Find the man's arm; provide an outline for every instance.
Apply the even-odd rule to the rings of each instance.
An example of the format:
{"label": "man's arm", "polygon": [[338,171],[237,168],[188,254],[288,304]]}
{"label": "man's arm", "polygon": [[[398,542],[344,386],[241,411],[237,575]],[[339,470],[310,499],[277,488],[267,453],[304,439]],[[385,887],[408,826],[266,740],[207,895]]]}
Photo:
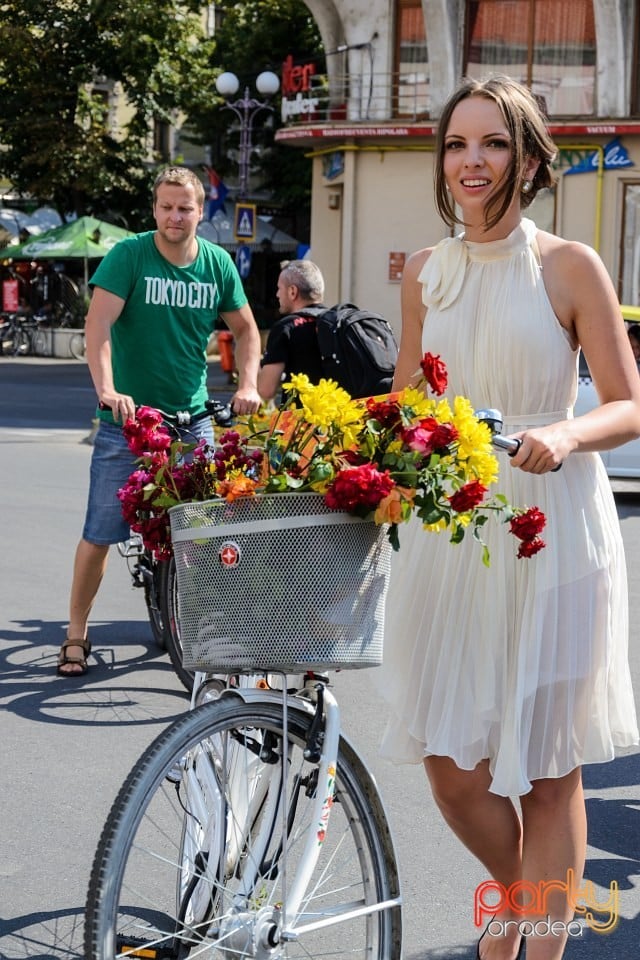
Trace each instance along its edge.
{"label": "man's arm", "polygon": [[285,363],[267,363],[259,369],[257,385],[259,394],[266,401],[272,400],[278,392],[281,386],[282,378],[285,368]]}
{"label": "man's arm", "polygon": [[85,323],[85,334],[88,365],[99,401],[111,408],[115,420],[123,423],[129,418],[135,416],[135,404],[132,397],[117,392],[114,387],[111,348],[111,328],[121,314],[125,301],[116,295],[96,286],[93,292]]}
{"label": "man's arm", "polygon": [[237,310],[225,312],[220,314],[234,336],[239,378],[238,387],[232,399],[232,407],[236,414],[248,414],[256,412],[261,405],[261,398],[258,392],[257,382],[261,348],[259,331],[251,309],[247,304]]}

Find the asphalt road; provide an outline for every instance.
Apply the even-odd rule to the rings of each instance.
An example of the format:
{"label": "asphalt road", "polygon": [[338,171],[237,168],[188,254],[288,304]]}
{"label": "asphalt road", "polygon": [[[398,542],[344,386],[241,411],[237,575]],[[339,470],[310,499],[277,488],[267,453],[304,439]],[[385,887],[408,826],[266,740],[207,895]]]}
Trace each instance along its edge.
{"label": "asphalt road", "polygon": [[[82,523],[91,448],[88,443],[95,400],[86,366],[80,362],[0,357],[0,476],[2,535],[0,558],[0,680],[2,777],[0,781],[0,959],[81,960],[83,911],[91,863],[103,822],[122,780],[154,735],[188,707],[186,697],[165,656],[153,646],[140,592],[132,589],[125,563],[114,552],[94,613],[91,631],[94,652],[89,673],[79,681],[55,677],[55,656],[64,633],[72,558]],[[337,673],[334,683],[344,712],[344,726],[374,771],[387,806],[396,843],[405,900],[405,958],[412,960],[474,960],[476,933],[472,918],[473,891],[486,875],[443,825],[428,793],[420,767],[397,768],[378,759],[376,750],[386,718],[376,688],[376,670]],[[586,931],[566,949],[567,960],[634,960],[640,953],[640,750],[623,752],[613,763],[585,769],[589,814],[589,858],[586,872],[602,902],[612,882],[618,883],[620,923],[606,938]],[[628,489],[617,496],[630,573],[632,661],[635,689],[640,690],[640,497]],[[210,381],[216,391],[229,393],[225,378],[212,366]]]}

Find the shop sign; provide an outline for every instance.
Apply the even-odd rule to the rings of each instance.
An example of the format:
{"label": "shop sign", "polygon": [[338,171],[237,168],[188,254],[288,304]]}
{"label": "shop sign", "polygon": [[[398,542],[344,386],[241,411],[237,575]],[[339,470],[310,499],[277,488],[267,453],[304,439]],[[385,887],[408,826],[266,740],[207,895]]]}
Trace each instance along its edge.
{"label": "shop sign", "polygon": [[18,280],[13,279],[3,280],[2,287],[2,309],[7,312],[16,312],[19,308],[19,284]]}
{"label": "shop sign", "polygon": [[289,54],[282,66],[282,89],[281,112],[282,119],[285,123],[289,118],[305,114],[314,116],[318,109],[319,103],[319,98],[312,96],[312,87],[311,78],[315,75],[316,69],[314,63],[300,64],[294,64],[293,55]]}
{"label": "shop sign", "polygon": [[[614,170],[635,166],[634,162],[629,158],[627,150],[622,144],[620,138],[616,137],[603,147],[603,166],[605,170]],[[599,168],[600,158],[600,150],[586,153],[579,151],[580,160],[564,171],[565,175],[593,172]],[[561,149],[561,153],[565,156],[569,153],[569,157],[574,156],[573,151],[565,151]]]}

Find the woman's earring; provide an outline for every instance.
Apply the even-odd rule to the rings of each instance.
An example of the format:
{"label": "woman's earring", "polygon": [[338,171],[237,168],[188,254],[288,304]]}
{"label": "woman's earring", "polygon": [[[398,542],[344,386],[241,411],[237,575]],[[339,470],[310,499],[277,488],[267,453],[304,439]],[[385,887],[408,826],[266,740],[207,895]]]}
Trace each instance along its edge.
{"label": "woman's earring", "polygon": [[528,194],[532,191],[533,187],[533,180],[525,180],[522,185],[521,191],[524,195]]}

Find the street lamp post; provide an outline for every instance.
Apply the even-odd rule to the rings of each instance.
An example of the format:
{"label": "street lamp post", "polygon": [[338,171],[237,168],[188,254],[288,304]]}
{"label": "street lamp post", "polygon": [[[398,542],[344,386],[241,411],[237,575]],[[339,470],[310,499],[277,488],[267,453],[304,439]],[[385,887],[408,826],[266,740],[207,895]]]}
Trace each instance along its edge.
{"label": "street lamp post", "polygon": [[239,190],[238,195],[241,200],[246,198],[248,193],[253,124],[256,115],[263,110],[274,110],[268,100],[279,90],[279,78],[272,71],[264,71],[256,78],[256,89],[265,99],[261,100],[251,97],[249,87],[245,87],[244,97],[234,100],[229,99],[237,93],[240,85],[237,76],[230,72],[224,72],[216,79],[216,88],[226,101],[223,108],[232,110],[240,121],[239,165]]}

